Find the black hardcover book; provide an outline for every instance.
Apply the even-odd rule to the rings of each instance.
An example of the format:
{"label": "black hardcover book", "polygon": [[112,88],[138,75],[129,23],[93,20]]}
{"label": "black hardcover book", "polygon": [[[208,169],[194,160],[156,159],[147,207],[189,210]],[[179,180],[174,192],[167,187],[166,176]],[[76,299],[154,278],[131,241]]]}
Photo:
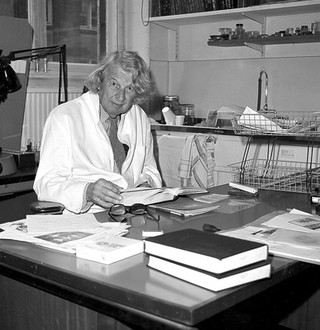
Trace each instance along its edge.
{"label": "black hardcover book", "polygon": [[149,255],[148,266],[159,271],[204,288],[214,291],[218,291],[266,278],[271,277],[271,264],[267,260],[259,262],[229,271],[222,274],[217,274],[197,269],[198,268],[189,267],[179,263],[174,262],[164,259]]}
{"label": "black hardcover book", "polygon": [[260,261],[267,259],[268,251],[268,246],[265,244],[221,235],[194,229],[185,229],[145,239],[145,252],[152,255],[200,269],[218,274],[248,265]]}

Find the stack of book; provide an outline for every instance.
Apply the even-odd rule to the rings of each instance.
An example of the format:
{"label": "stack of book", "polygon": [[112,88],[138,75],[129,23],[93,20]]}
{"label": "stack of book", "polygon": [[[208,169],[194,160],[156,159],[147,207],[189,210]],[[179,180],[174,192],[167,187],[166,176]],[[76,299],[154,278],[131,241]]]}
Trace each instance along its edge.
{"label": "stack of book", "polygon": [[255,242],[211,233],[194,229],[186,229],[164,234],[160,236],[153,237],[145,239],[145,251],[149,257],[148,266],[162,272],[207,289],[214,291],[218,291],[265,278],[271,277],[271,263],[267,260],[268,252],[268,246],[263,243]]}

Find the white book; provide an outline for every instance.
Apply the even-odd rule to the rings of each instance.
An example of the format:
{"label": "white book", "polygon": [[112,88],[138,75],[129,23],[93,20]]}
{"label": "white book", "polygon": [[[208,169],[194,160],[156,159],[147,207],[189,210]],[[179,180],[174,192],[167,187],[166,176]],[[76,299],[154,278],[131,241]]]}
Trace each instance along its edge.
{"label": "white book", "polygon": [[138,187],[136,188],[124,190],[121,193],[122,198],[123,196],[122,204],[129,206],[136,203],[142,203],[146,205],[167,201],[173,200],[177,198],[178,196],[183,195],[187,195],[205,193],[209,192],[205,188],[191,187],[174,187],[150,188],[142,187],[140,188]]}
{"label": "white book", "polygon": [[130,238],[117,236],[106,236],[98,240],[92,241],[88,241],[81,244],[76,247],[76,255],[77,257],[106,264],[110,264],[132,256],[144,252],[144,243],[142,240],[138,240]]}

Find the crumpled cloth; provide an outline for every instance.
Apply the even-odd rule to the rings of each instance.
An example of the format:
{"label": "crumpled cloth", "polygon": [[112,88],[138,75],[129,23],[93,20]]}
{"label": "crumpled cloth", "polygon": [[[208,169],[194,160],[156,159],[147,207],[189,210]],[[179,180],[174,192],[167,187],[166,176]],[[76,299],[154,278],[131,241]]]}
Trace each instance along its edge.
{"label": "crumpled cloth", "polygon": [[216,139],[213,135],[197,134],[198,135],[189,136],[186,141],[182,151],[180,163],[178,169],[178,174],[180,181],[182,187],[194,187],[209,188],[215,186],[213,173],[215,166],[215,147]]}

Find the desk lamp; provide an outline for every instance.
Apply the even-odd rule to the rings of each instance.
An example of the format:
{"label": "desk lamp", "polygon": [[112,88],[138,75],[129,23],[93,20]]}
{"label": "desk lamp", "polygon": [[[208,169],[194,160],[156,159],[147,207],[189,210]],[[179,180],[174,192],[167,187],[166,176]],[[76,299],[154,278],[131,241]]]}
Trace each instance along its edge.
{"label": "desk lamp", "polygon": [[[20,90],[22,86],[17,74],[10,65],[12,61],[28,59],[32,60],[36,59],[45,58],[50,55],[59,54],[59,79],[58,102],[60,104],[68,100],[67,81],[66,47],[66,44],[61,46],[52,46],[39,48],[19,50],[17,51],[12,51],[6,56],[2,56],[2,50],[0,50],[0,103],[5,101],[7,99],[8,93],[12,93]],[[12,154],[2,152],[2,148],[0,146],[0,176],[10,175],[18,171]],[[64,98],[63,102],[61,97],[62,81],[64,88]]]}
{"label": "desk lamp", "polygon": [[[49,55],[59,54],[59,81],[58,100],[58,104],[68,101],[67,80],[66,48],[66,45],[59,46],[53,46],[30,49],[20,50],[16,51],[12,51],[6,56],[2,56],[2,49],[0,52],[0,103],[5,101],[7,94],[18,91],[22,87],[17,75],[10,65],[12,61],[27,59],[31,59],[32,60],[36,59],[45,58]],[[61,100],[62,79],[63,80],[64,90],[64,101]]]}

